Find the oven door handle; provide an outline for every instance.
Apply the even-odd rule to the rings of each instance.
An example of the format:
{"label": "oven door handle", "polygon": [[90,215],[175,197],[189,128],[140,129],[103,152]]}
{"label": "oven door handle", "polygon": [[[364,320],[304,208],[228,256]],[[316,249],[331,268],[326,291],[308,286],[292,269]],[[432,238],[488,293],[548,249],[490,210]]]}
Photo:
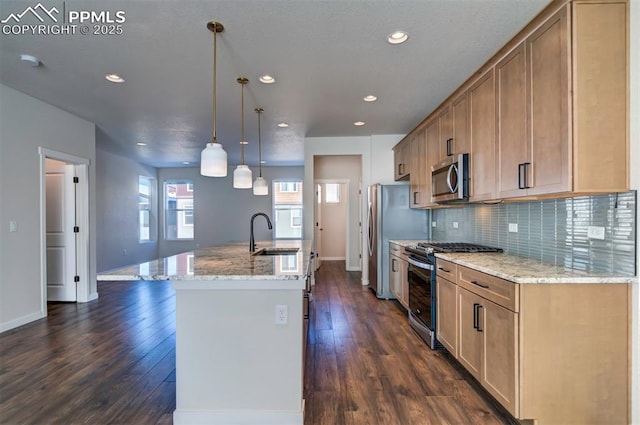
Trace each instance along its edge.
{"label": "oven door handle", "polygon": [[422,263],[414,260],[410,258],[407,259],[407,260],[409,264],[410,264],[421,269],[430,270],[434,270],[433,265],[429,264]]}

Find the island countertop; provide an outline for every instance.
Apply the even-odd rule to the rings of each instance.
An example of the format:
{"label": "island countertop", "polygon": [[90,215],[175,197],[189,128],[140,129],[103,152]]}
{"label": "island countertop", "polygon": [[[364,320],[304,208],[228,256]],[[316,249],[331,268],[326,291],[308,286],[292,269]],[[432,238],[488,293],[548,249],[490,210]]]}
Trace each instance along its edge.
{"label": "island countertop", "polygon": [[252,255],[246,242],[232,243],[199,249],[161,258],[151,261],[99,273],[96,280],[103,281],[144,280],[199,281],[237,281],[236,289],[243,289],[242,281],[296,281],[303,287],[310,259],[311,241],[303,240],[284,240],[280,241],[264,241],[256,243],[256,252],[264,248],[299,248],[298,253],[287,255]]}
{"label": "island countertop", "polygon": [[545,284],[580,283],[584,284],[593,283],[636,283],[636,278],[632,276],[624,276],[607,273],[584,271],[562,266],[558,266],[540,261],[502,253],[435,253],[436,257],[519,284]]}

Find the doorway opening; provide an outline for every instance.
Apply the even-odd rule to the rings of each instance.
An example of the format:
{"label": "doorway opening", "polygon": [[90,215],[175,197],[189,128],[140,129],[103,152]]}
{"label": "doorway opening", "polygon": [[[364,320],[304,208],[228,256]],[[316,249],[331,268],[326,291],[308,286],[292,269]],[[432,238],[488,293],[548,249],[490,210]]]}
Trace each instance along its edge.
{"label": "doorway opening", "polygon": [[40,182],[41,276],[41,306],[43,318],[47,314],[46,301],[89,302],[89,195],[88,172],[89,160],[64,153],[50,150],[40,147],[39,151],[40,159]]}

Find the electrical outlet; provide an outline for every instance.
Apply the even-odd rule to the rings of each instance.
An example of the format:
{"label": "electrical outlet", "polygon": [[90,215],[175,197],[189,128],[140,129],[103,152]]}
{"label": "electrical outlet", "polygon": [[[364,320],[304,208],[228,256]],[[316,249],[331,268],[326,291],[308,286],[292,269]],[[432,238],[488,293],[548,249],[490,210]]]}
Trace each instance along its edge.
{"label": "electrical outlet", "polygon": [[437,221],[432,221],[432,228],[436,228],[437,223],[435,222]]}
{"label": "electrical outlet", "polygon": [[605,228],[600,226],[588,226],[588,235],[587,233],[588,238],[593,239],[604,240],[605,236]]}
{"label": "electrical outlet", "polygon": [[456,221],[453,222],[453,227],[454,229],[458,229],[459,227],[459,223]]}
{"label": "electrical outlet", "polygon": [[511,233],[517,233],[518,231],[518,224],[516,223],[509,223],[509,226],[508,231]]}
{"label": "electrical outlet", "polygon": [[123,256],[127,256],[128,255],[128,251],[127,249],[123,249]]}
{"label": "electrical outlet", "polygon": [[276,305],[275,310],[275,324],[280,325],[286,325],[288,322],[288,309],[287,305]]}
{"label": "electrical outlet", "polygon": [[10,232],[17,232],[18,230],[18,226],[17,221],[13,220],[12,220],[9,222]]}

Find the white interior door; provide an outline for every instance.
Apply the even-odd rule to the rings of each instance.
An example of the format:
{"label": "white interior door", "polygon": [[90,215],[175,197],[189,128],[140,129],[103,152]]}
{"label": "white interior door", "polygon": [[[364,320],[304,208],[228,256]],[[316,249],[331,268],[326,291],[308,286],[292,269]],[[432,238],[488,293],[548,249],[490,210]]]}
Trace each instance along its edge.
{"label": "white interior door", "polygon": [[322,199],[322,184],[316,184],[316,196],[314,204],[314,215],[315,219],[314,236],[316,258],[315,259],[315,270],[319,269],[321,265],[321,259],[322,255],[321,251],[322,243],[322,219],[321,215],[322,211],[321,205]]}
{"label": "white interior door", "polygon": [[47,247],[46,251],[47,259],[47,301],[77,301],[75,276],[77,275],[77,244],[74,229],[76,225],[76,190],[74,181],[75,173],[75,166],[58,161],[47,159],[46,166],[46,235]]}
{"label": "white interior door", "polygon": [[323,234],[321,250],[323,260],[341,261],[345,261],[347,256],[347,244],[346,240],[347,232],[347,185],[339,182],[321,182],[322,190],[322,194],[320,206],[322,221],[322,234]]}

